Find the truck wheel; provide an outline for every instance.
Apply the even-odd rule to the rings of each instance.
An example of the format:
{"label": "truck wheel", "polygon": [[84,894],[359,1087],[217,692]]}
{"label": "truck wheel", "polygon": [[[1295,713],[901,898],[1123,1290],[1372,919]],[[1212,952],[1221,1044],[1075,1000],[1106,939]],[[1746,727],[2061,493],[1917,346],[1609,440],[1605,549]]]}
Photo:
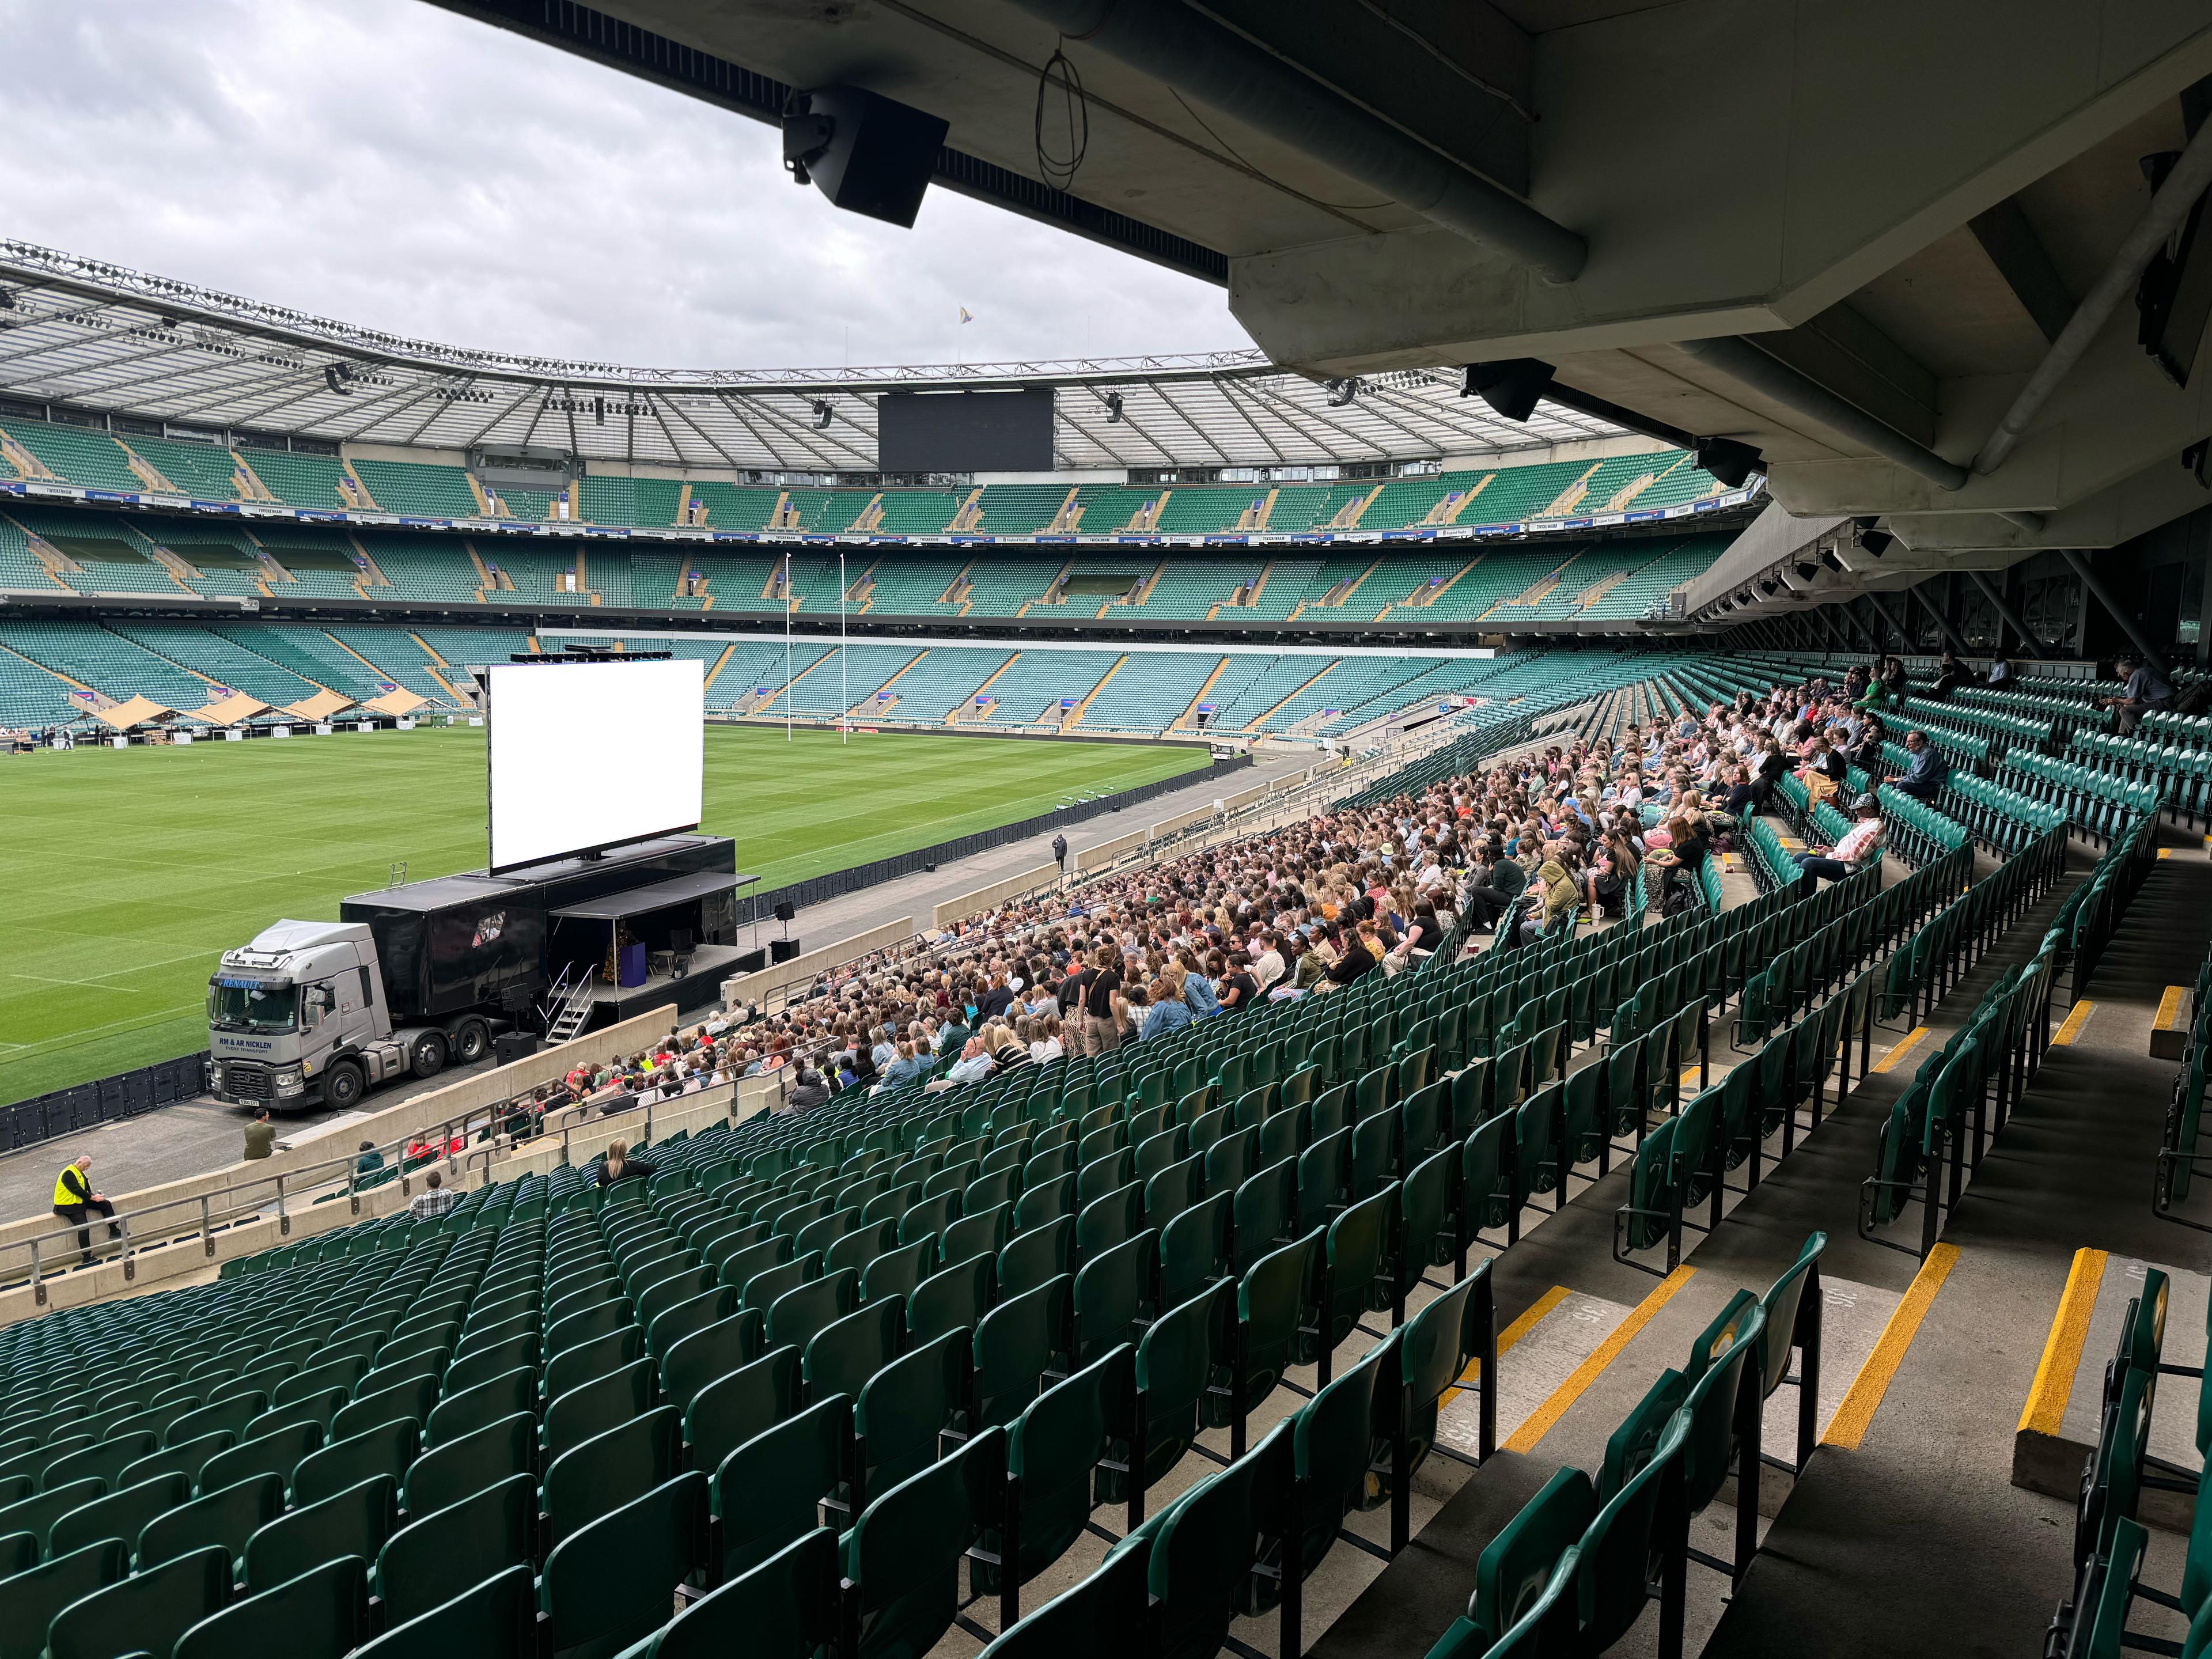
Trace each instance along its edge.
{"label": "truck wheel", "polygon": [[428,1079],[434,1076],[443,1069],[447,1062],[448,1049],[447,1039],[441,1031],[427,1031],[416,1039],[410,1050],[410,1071],[417,1079]]}
{"label": "truck wheel", "polygon": [[363,1074],[357,1065],[349,1060],[337,1062],[330,1067],[323,1079],[324,1103],[334,1110],[343,1111],[352,1109],[360,1100],[364,1091]]}
{"label": "truck wheel", "polygon": [[490,1046],[489,1035],[484,1023],[471,1018],[463,1022],[454,1034],[453,1057],[456,1064],[471,1065],[484,1057]]}

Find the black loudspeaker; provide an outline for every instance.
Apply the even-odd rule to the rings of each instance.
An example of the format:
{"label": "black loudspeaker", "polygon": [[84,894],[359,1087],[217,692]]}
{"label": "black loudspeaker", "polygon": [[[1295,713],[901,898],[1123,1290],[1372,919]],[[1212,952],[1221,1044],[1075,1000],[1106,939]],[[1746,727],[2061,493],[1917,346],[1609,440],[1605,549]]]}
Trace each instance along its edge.
{"label": "black loudspeaker", "polygon": [[857,87],[838,86],[793,94],[782,118],[785,166],[798,184],[813,183],[840,209],[911,228],[949,127],[945,120]]}
{"label": "black loudspeaker", "polygon": [[763,970],[767,965],[767,952],[762,950],[757,949],[739,955],[732,964],[734,972],[739,974],[749,974]]}
{"label": "black loudspeaker", "polygon": [[539,1038],[534,1034],[525,1032],[510,1032],[496,1035],[493,1041],[494,1055],[496,1066],[504,1066],[534,1054],[539,1047]]}
{"label": "black loudspeaker", "polygon": [[1515,422],[1526,422],[1551,383],[1553,366],[1533,359],[1514,359],[1466,365],[1460,396],[1480,396],[1498,415]]}
{"label": "black loudspeaker", "polygon": [[795,939],[772,939],[769,947],[773,961],[778,963],[788,962],[799,953],[799,942]]}
{"label": "black loudspeaker", "polygon": [[787,900],[778,902],[774,908],[774,915],[778,921],[787,923],[795,919],[795,902]]}

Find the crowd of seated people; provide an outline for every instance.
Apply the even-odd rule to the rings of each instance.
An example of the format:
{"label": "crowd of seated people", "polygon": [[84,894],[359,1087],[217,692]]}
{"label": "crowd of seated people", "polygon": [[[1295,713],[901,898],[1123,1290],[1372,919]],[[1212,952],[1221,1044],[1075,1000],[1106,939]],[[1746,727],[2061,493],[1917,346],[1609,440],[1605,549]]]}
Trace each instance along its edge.
{"label": "crowd of seated people", "polygon": [[1389,801],[1341,808],[1255,838],[1218,844],[1170,862],[1029,897],[925,939],[904,958],[882,953],[854,964],[792,1006],[754,1019],[733,1021],[720,1042],[752,1054],[801,1056],[816,1062],[828,1093],[911,1083],[947,1089],[1066,1054],[1098,1054],[1256,1004],[1327,994],[1369,973],[1397,974],[1434,953],[1462,915],[1477,936],[1492,933],[1521,891],[1536,890],[1524,913],[1535,929],[1581,917],[1630,914],[1641,868],[1648,868],[1647,902],[1692,904],[1698,869],[1731,822],[1705,796],[1678,737],[1632,729],[1616,746],[1558,745]]}
{"label": "crowd of seated people", "polygon": [[[576,1105],[612,1112],[759,1074],[790,1074],[778,1110],[805,1110],[844,1092],[916,1084],[947,1089],[1068,1054],[1098,1054],[1261,1002],[1325,994],[1370,972],[1395,975],[1434,952],[1462,915],[1476,938],[1492,933],[1518,896],[1527,932],[1630,915],[1640,902],[1665,915],[1698,904],[1700,869],[1792,767],[1829,793],[1853,765],[1878,778],[1885,728],[1846,686],[1816,678],[1622,732],[1612,742],[1557,744],[1390,800],[1340,808],[1262,836],[1217,844],[1174,860],[1006,902],[991,913],[845,965],[787,1007],[734,1009],[671,1037],[658,1050],[573,1072],[530,1103],[535,1121]],[[1852,854],[1876,850],[1863,836]]]}

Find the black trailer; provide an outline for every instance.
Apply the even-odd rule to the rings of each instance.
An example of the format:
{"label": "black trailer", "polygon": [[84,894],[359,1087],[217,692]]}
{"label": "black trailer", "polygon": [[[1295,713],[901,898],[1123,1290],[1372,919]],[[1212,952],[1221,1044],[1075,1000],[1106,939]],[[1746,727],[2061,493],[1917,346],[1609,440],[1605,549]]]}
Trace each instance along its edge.
{"label": "black trailer", "polygon": [[728,883],[698,883],[698,930],[702,943],[728,946],[735,944],[735,843],[730,838],[693,834],[670,836],[586,858],[566,858],[493,876],[479,872],[434,878],[349,896],[340,904],[342,921],[367,923],[378,946],[393,1025],[438,1021],[471,1009],[514,1018],[526,1014],[566,963],[548,955],[555,912],[617,900],[635,890],[661,888],[678,878],[727,876]]}

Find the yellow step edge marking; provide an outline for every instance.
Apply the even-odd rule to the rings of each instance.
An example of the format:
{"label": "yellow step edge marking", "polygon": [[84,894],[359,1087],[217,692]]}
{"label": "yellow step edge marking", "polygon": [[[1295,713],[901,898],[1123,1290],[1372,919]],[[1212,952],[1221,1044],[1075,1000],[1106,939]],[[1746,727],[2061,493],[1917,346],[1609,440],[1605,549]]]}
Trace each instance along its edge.
{"label": "yellow step edge marking", "polygon": [[[1553,1286],[1543,1294],[1500,1334],[1498,1346],[1501,1358],[1571,1293],[1565,1286]],[[1480,1381],[1482,1363],[1478,1358],[1468,1365],[1453,1389],[1447,1390],[1439,1404],[1448,1403],[1463,1387]]]}
{"label": "yellow step edge marking", "polygon": [[2051,1040],[2054,1046],[2071,1045],[2086,1025],[2096,1006],[2093,1001],[2083,1000],[2075,1003]]}
{"label": "yellow step edge marking", "polygon": [[1505,1449],[1523,1455],[1532,1452],[1540,1441],[1641,1329],[1688,1281],[1696,1270],[1686,1265],[1676,1267],[1577,1368],[1504,1443]]}
{"label": "yellow step edge marking", "polygon": [[2181,1006],[2189,988],[2179,986],[2168,986],[2163,993],[2154,1024],[2154,1030],[2169,1030],[2176,1028],[2179,1023]]}
{"label": "yellow step edge marking", "polygon": [[2172,855],[2172,848],[2161,848],[2157,850],[2156,855],[2159,860],[2168,860]]}
{"label": "yellow step edge marking", "polygon": [[1942,1243],[1936,1244],[1895,1310],[1820,1438],[1820,1443],[1853,1450],[1858,1447],[1927,1310],[1959,1256],[1957,1247]]}
{"label": "yellow step edge marking", "polygon": [[1916,1027],[1875,1062],[1871,1069],[1875,1073],[1887,1073],[1903,1060],[1907,1054],[1928,1036],[1928,1027]]}
{"label": "yellow step edge marking", "polygon": [[2108,1258],[2106,1251],[2084,1249],[2077,1250],[2016,1431],[2038,1433],[2055,1437],[2061,1430],[2064,1410],[2084,1345]]}

